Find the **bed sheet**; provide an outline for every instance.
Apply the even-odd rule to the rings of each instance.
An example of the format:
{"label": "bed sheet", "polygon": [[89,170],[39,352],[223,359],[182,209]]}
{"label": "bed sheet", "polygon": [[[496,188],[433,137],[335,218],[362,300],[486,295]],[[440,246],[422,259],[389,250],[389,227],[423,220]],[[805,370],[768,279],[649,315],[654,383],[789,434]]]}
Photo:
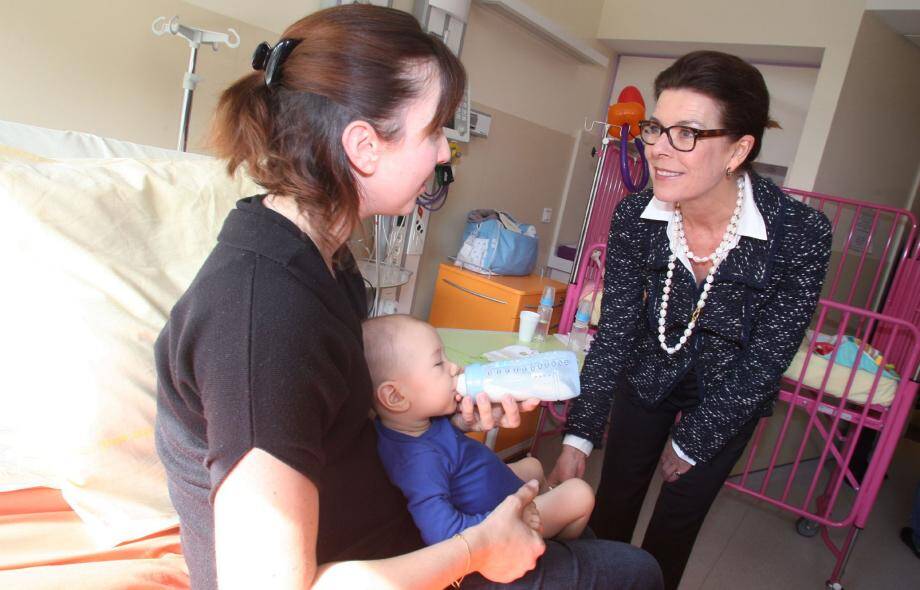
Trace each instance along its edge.
{"label": "bed sheet", "polygon": [[0,588],[16,588],[22,590],[39,590],[63,588],[82,590],[165,589],[189,589],[187,571],[181,552],[178,529],[173,529],[141,539],[125,543],[108,550],[97,550],[81,519],[69,508],[59,491],[47,488],[34,488],[0,494]]}

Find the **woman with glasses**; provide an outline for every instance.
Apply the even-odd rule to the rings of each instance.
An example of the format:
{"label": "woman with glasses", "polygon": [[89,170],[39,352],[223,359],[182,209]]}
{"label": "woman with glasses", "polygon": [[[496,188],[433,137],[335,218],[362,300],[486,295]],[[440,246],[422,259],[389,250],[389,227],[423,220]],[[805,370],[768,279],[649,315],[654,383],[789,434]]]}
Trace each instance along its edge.
{"label": "woman with glasses", "polygon": [[667,588],[677,588],[698,532],[715,497],[750,438],[759,419],[772,413],[781,375],[794,356],[818,301],[829,258],[832,228],[824,215],[787,196],[770,181],[755,174],[750,167],[760,150],[764,129],[777,125],[769,119],[769,95],[760,71],[735,56],[704,50],[683,56],[656,77],[654,116],[639,124],[652,176],[652,187],[624,198],[614,214],[608,246],[600,328],[582,370],[582,396],[573,400],[561,455],[550,477],[550,484],[583,475],[588,454],[601,444],[609,416],[610,423],[601,481],[590,526],[599,537],[630,542],[643,500],[657,466],[664,482],[642,545],[660,561]]}

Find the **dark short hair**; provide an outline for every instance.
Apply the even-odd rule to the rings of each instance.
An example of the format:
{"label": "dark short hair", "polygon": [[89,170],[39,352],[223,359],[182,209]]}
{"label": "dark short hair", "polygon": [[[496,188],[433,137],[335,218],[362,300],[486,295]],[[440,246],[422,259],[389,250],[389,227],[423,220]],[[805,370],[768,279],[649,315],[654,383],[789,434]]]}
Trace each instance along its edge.
{"label": "dark short hair", "polygon": [[451,121],[465,89],[466,74],[458,58],[437,38],[424,32],[413,15],[398,10],[363,4],[349,4],[316,12],[287,27],[281,38],[300,41],[283,62],[280,85],[267,88],[263,71],[250,71],[222,93],[212,126],[211,145],[216,155],[227,159],[230,173],[243,165],[255,181],[270,193],[295,197],[300,210],[309,214],[320,234],[312,237],[324,245],[332,245],[333,237],[358,226],[359,186],[341,142],[342,131],[353,120],[368,121],[385,141],[397,140],[402,136],[402,112],[407,103],[421,95],[430,80],[436,77],[440,85],[439,103],[427,130],[433,133]]}
{"label": "dark short hair", "polygon": [[735,55],[714,51],[695,51],[681,57],[655,78],[655,98],[659,98],[662,92],[669,89],[687,89],[706,95],[718,103],[721,113],[721,126],[732,131],[731,136],[737,139],[744,135],[752,135],[756,142],[740,168],[747,168],[760,152],[763,134],[766,128],[779,126],[769,118],[769,93],[762,75],[758,69]]}

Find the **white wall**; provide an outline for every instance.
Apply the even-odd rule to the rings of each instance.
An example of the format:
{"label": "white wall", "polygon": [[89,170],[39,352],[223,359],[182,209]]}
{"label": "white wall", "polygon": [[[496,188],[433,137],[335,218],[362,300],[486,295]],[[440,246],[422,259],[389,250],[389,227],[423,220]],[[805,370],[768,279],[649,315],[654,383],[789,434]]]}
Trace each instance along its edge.
{"label": "white wall", "polygon": [[523,0],[537,11],[564,27],[577,36],[586,40],[594,40],[597,29],[598,20],[606,0],[577,0],[573,1],[547,0]]}
{"label": "white wall", "polygon": [[461,58],[468,72],[472,99],[488,107],[494,108],[554,130],[574,136],[586,118],[597,117],[602,110],[609,86],[608,70],[595,65],[584,64],[495,11],[473,4]]}
{"label": "white wall", "polygon": [[[758,161],[788,167],[793,163],[802,132],[818,73],[818,68],[754,64],[763,75],[771,97],[771,117],[780,123],[783,129],[770,129],[765,132],[763,145]],[[610,103],[614,103],[624,87],[630,85],[636,86],[643,95],[649,117],[654,111],[654,78],[675,61],[670,58],[656,58],[620,55]]]}
{"label": "white wall", "polygon": [[199,52],[198,73],[203,77],[194,96],[189,143],[190,150],[201,148],[208,122],[220,92],[249,69],[252,51],[259,42],[276,37],[271,33],[176,0],[139,0],[112,2],[105,0],[82,0],[78,2],[0,0],[0,68],[6,81],[0,94],[0,119],[60,129],[71,129],[161,147],[176,148],[182,98],[182,79],[189,57],[188,43],[176,36],[155,37],[150,27],[156,17],[180,15],[182,23],[218,31],[234,27],[243,39],[237,50],[224,47],[216,52],[204,48]]}
{"label": "white wall", "polygon": [[920,160],[920,48],[894,32],[868,11],[863,18],[831,127],[826,148],[822,156],[815,184],[815,190],[901,207],[911,207]]}
{"label": "white wall", "polygon": [[321,0],[270,0],[270,6],[262,2],[254,2],[250,0],[187,0],[188,3],[279,34],[288,26],[304,16],[320,9],[322,4]]}
{"label": "white wall", "polygon": [[656,2],[636,2],[632,0],[606,0],[598,28],[598,37],[607,40],[632,40],[718,44],[744,44],[756,46],[801,47],[823,48],[823,57],[796,154],[786,183],[806,190],[813,187],[851,55],[852,50],[865,5],[865,0],[772,0],[768,2],[739,2],[735,0],[660,0]]}

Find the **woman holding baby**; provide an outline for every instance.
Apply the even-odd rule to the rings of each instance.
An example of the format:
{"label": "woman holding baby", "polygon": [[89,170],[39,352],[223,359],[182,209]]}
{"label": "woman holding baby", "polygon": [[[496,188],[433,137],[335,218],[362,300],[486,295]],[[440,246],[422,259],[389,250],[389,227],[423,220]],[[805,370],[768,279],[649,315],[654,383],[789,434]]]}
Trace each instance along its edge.
{"label": "woman holding baby", "polygon": [[[214,147],[233,171],[242,166],[267,192],[241,200],[226,220],[214,250],[174,309],[155,347],[159,381],[157,443],[181,523],[182,542],[193,588],[442,588],[462,579],[462,587],[660,588],[660,571],[647,553],[622,543],[583,539],[545,542],[533,525],[535,484],[526,484],[505,499],[485,520],[446,540],[424,547],[399,490],[388,481],[377,452],[375,430],[370,417],[372,383],[364,357],[361,323],[367,312],[363,283],[344,242],[362,219],[376,214],[399,215],[410,211],[436,163],[448,161],[449,151],[441,128],[453,116],[466,83],[462,65],[439,40],[424,34],[411,14],[367,5],[347,5],[315,13],[290,26],[276,45],[261,44],[254,55],[253,69],[222,94],[214,126]],[[537,400],[517,405],[509,399],[494,408],[482,395],[474,403],[465,400],[452,421],[470,431],[519,424],[519,412],[532,410]]]}

